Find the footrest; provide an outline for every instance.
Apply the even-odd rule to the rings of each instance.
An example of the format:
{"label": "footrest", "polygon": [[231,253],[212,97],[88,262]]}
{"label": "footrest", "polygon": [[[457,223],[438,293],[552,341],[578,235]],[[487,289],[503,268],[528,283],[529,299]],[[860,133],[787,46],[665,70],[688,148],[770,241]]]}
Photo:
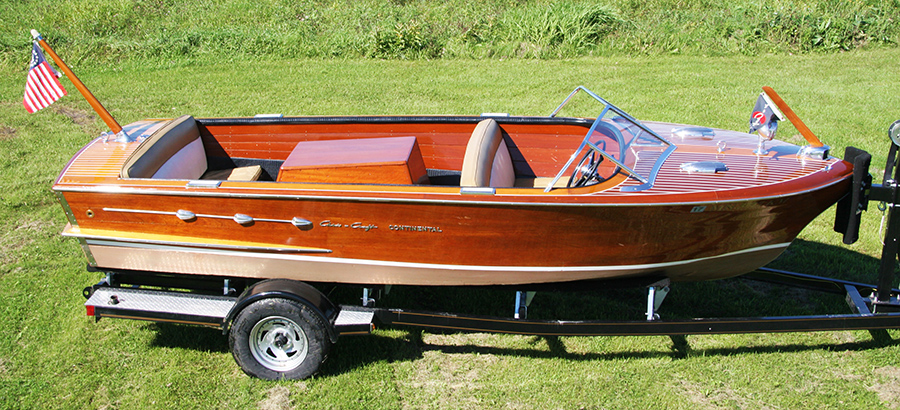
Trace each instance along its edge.
{"label": "footrest", "polygon": [[339,335],[359,335],[370,334],[374,328],[373,322],[375,310],[357,306],[348,306],[342,305],[339,313],[334,323],[334,328]]}
{"label": "footrest", "polygon": [[143,289],[119,288],[97,288],[85,304],[88,316],[95,316],[98,320],[102,317],[108,317],[178,323],[195,324],[207,326],[222,327],[223,321],[238,299],[233,297],[201,295],[194,294]]}

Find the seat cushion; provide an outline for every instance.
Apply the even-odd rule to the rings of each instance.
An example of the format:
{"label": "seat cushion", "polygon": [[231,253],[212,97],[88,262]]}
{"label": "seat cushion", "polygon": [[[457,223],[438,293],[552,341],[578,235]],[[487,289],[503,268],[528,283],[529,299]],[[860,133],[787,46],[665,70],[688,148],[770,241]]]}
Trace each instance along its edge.
{"label": "seat cushion", "polygon": [[512,187],[515,183],[515,174],[511,158],[498,123],[492,119],[487,119],[478,123],[469,140],[463,161],[460,185],[464,187]]}
{"label": "seat cushion", "polygon": [[128,158],[123,166],[121,173],[122,178],[197,179],[207,170],[207,162],[205,152],[196,122],[192,116],[184,115],[171,121],[154,133],[137,147]]}
{"label": "seat cushion", "polygon": [[209,170],[200,178],[206,180],[217,180],[240,181],[256,181],[262,175],[262,167],[258,165],[219,170]]}

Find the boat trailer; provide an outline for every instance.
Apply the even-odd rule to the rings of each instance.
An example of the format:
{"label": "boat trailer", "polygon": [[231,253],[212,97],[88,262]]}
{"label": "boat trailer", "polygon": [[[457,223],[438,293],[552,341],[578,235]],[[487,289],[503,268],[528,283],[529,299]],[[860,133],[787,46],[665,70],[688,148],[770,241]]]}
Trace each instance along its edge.
{"label": "boat trailer", "polygon": [[900,214],[895,214],[895,208],[900,202],[900,167],[897,162],[900,145],[900,120],[888,128],[892,142],[882,183],[874,185],[868,172],[871,154],[849,146],[845,152],[845,160],[854,164],[852,192],[838,203],[834,229],[843,234],[843,242],[850,245],[858,239],[862,211],[867,210],[869,201],[885,203],[887,227],[876,284],[868,284],[765,268],[746,274],[741,278],[843,295],[850,308],[850,313],[798,316],[662,319],[657,312],[670,287],[667,279],[643,279],[647,290],[646,321],[532,320],[527,318],[527,308],[534,294],[533,290],[516,290],[511,317],[495,317],[374,307],[373,288],[364,288],[360,305],[334,305],[321,291],[306,283],[284,279],[271,279],[258,282],[245,278],[215,277],[144,272],[100,270],[107,276],[98,283],[84,289],[87,314],[98,320],[103,317],[145,320],[200,325],[221,329],[228,334],[234,358],[247,374],[265,379],[304,378],[316,372],[330,346],[340,336],[370,334],[376,326],[409,326],[450,331],[479,332],[548,336],[675,336],[711,334],[900,329],[900,290],[891,286],[896,278],[900,235]]}

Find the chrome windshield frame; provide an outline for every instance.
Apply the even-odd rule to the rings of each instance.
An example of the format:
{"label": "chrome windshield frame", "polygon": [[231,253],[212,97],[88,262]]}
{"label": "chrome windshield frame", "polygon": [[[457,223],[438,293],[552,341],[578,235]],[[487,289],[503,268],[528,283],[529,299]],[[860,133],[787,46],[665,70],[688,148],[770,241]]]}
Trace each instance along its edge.
{"label": "chrome windshield frame", "polygon": [[[639,181],[642,185],[623,187],[621,191],[632,192],[640,191],[651,188],[660,168],[666,159],[677,147],[672,143],[651,130],[642,123],[614,105],[583,86],[577,86],[548,117],[555,117],[558,113],[579,91],[583,91],[602,104],[604,108],[594,121],[591,127],[580,145],[544,190],[544,192],[550,192],[566,171],[583,151],[587,147],[609,160],[631,177]],[[657,159],[648,176],[643,176],[603,149],[591,142],[591,138],[597,130],[609,111],[613,111],[616,115],[637,126],[641,131],[650,135],[666,147]],[[633,138],[625,145],[632,147],[645,145],[632,143],[640,137],[632,132]]]}

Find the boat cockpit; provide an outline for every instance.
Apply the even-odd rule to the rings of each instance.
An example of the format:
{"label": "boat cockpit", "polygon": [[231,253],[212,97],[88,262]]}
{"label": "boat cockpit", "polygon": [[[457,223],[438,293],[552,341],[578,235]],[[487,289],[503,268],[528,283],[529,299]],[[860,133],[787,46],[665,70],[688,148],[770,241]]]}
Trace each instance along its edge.
{"label": "boat cockpit", "polygon": [[[141,141],[122,166],[120,177],[208,181],[262,181],[357,184],[452,185],[466,189],[528,187],[550,191],[555,188],[577,188],[595,185],[617,177],[619,181],[630,178],[641,182],[620,187],[622,191],[640,191],[652,186],[658,170],[675,146],[634,118],[580,85],[547,117],[427,117],[435,123],[429,128],[425,117],[400,117],[393,119],[366,117],[343,119],[344,124],[321,118],[288,118],[280,122],[242,119],[226,128],[244,133],[226,135],[212,131],[217,125],[185,115],[169,121]],[[557,118],[559,111],[581,90],[603,105],[600,115],[593,119]],[[572,134],[541,136],[548,124],[569,126]],[[553,148],[528,146],[539,138],[557,140]],[[556,160],[559,151],[570,150],[578,146],[561,168]],[[464,131],[471,123],[476,123],[473,132]],[[430,135],[417,137],[424,129]]]}

